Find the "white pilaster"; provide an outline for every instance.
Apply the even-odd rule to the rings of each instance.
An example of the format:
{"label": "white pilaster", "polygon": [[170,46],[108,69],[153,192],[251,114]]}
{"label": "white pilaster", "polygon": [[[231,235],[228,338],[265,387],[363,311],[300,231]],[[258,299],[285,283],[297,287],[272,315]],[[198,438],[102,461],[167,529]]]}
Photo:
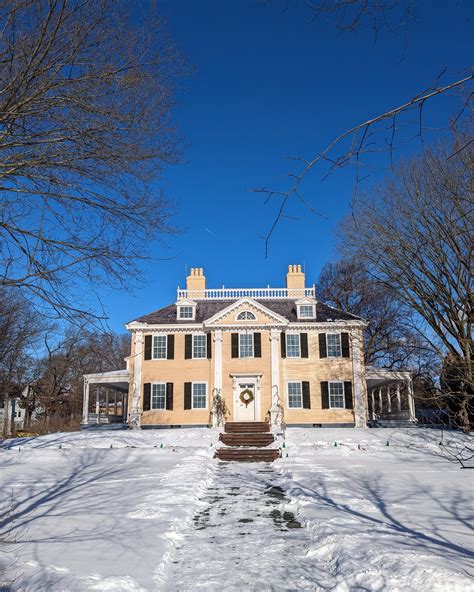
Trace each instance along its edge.
{"label": "white pilaster", "polygon": [[363,342],[362,331],[358,330],[351,331],[352,353],[353,379],[354,412],[355,418],[355,426],[359,428],[364,428],[367,424],[367,400],[366,385],[364,373],[363,352]]}
{"label": "white pilaster", "polygon": [[283,408],[281,404],[280,391],[280,344],[281,332],[277,330],[270,330],[271,354],[271,385],[272,401],[270,411],[270,415],[271,423],[276,429],[280,428],[283,421]]}
{"label": "white pilaster", "polygon": [[135,335],[135,354],[134,361],[133,384],[133,393],[132,408],[130,412],[130,418],[129,423],[131,428],[140,428],[142,408],[141,403],[142,377],[143,340],[143,333],[138,331]]}
{"label": "white pilaster", "polygon": [[216,329],[214,332],[214,387],[220,392],[222,392],[222,348],[223,338],[221,329]]}

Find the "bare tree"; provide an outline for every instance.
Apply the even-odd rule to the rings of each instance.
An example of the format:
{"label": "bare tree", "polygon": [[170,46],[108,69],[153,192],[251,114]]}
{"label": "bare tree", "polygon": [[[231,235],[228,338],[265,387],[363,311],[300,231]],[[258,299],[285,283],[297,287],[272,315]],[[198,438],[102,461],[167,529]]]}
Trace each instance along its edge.
{"label": "bare tree", "polygon": [[2,428],[4,434],[10,434],[14,425],[9,413],[10,407],[9,401],[11,397],[18,397],[27,383],[32,371],[32,356],[34,348],[38,343],[41,335],[45,328],[44,321],[40,318],[18,290],[0,286],[0,393],[4,408],[4,424]]}
{"label": "bare tree", "polygon": [[[153,240],[171,231],[168,218],[172,210],[160,190],[153,184],[165,166],[177,162],[179,146],[171,116],[177,77],[184,72],[182,59],[165,32],[163,22],[156,16],[153,2],[137,3],[118,0],[0,0],[0,281],[3,285],[21,287],[35,302],[42,301],[47,311],[71,319],[86,312],[100,317],[88,303],[94,284],[128,287],[138,272],[137,262],[146,255]],[[89,281],[90,289],[78,289],[78,280]]]}
{"label": "bare tree", "polygon": [[[291,155],[287,158],[295,163],[296,169],[289,170],[287,186],[273,187],[263,186],[252,190],[264,196],[266,204],[275,204],[276,214],[264,238],[266,256],[270,241],[280,222],[287,214],[292,202],[297,202],[313,214],[321,215],[321,204],[313,204],[304,193],[304,183],[310,173],[319,174],[323,180],[336,170],[351,167],[354,172],[354,186],[351,206],[357,197],[361,182],[368,178],[375,165],[380,168],[381,154],[387,155],[388,164],[392,169],[396,166],[395,153],[403,146],[416,140],[424,149],[426,136],[425,111],[429,105],[442,98],[452,100],[452,95],[456,94],[458,98],[451,120],[457,122],[472,103],[473,94],[470,87],[474,76],[472,66],[468,63],[460,66],[459,71],[447,78],[446,68],[440,65],[438,74],[427,86],[414,89],[403,102],[384,107],[367,118],[356,119],[350,128],[339,131],[329,143],[316,147],[311,156]],[[413,21],[414,11],[421,4],[416,0],[307,0],[301,3],[282,0],[285,9],[301,4],[317,19],[324,18],[337,29],[344,32],[370,28],[376,37],[381,33],[402,33],[406,39],[409,23]],[[446,122],[437,121],[437,131],[445,130]],[[268,0],[267,4],[279,4],[273,0]],[[372,158],[375,154],[378,158],[375,164]]]}
{"label": "bare tree", "polygon": [[411,309],[399,300],[397,294],[385,284],[377,281],[365,267],[364,261],[355,258],[341,260],[335,263],[327,263],[322,269],[318,279],[317,288],[318,296],[330,305],[347,311],[368,320],[364,338],[365,356],[365,363],[392,369],[411,369],[414,373],[414,378],[432,376],[435,365],[432,348],[421,337],[414,327],[416,320]]}
{"label": "bare tree", "polygon": [[427,150],[420,156],[401,165],[385,185],[357,201],[352,215],[347,218],[342,230],[344,251],[361,259],[376,279],[390,287],[396,294],[398,299],[424,322],[424,328],[418,328],[442,361],[447,354],[455,361],[457,392],[449,394],[458,400],[456,420],[467,431],[473,418],[474,390],[472,359],[473,350],[472,325],[474,316],[472,290],[474,207],[472,192],[472,167],[474,159],[474,145],[468,134],[454,131],[453,141],[442,141],[437,149]]}

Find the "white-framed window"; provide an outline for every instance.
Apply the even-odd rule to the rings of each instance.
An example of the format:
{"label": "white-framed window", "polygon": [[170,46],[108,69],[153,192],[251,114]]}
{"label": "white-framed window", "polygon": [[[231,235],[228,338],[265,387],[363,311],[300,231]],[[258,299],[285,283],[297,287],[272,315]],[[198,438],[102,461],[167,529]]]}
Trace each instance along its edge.
{"label": "white-framed window", "polygon": [[197,334],[192,336],[193,342],[193,348],[192,355],[193,359],[202,359],[207,357],[207,339],[206,335]]}
{"label": "white-framed window", "polygon": [[194,319],[194,307],[189,305],[183,305],[178,307],[178,318],[181,319]]}
{"label": "white-framed window", "polygon": [[207,383],[203,382],[192,382],[192,409],[207,409]]}
{"label": "white-framed window", "polygon": [[249,311],[242,311],[237,315],[236,320],[256,320],[256,315],[253,313]]}
{"label": "white-framed window", "polygon": [[153,352],[152,359],[167,359],[167,335],[153,335]]}
{"label": "white-framed window", "polygon": [[239,333],[239,358],[249,358],[254,357],[254,338],[253,333]]}
{"label": "white-framed window", "polygon": [[315,316],[315,309],[314,305],[310,304],[303,304],[299,306],[299,318],[314,318]]}
{"label": "white-framed window", "polygon": [[340,333],[334,334],[329,333],[326,334],[327,350],[327,357],[342,357],[341,337]]}
{"label": "white-framed window", "polygon": [[297,358],[301,357],[300,336],[299,334],[286,333],[286,354],[287,358]]}
{"label": "white-framed window", "polygon": [[166,410],[166,383],[152,383],[151,400],[151,404],[150,406],[152,410]]}
{"label": "white-framed window", "polygon": [[302,386],[302,382],[287,382],[288,408],[296,408],[300,409],[303,408]]}
{"label": "white-framed window", "polygon": [[330,408],[339,409],[345,408],[344,391],[344,382],[329,382],[329,404]]}

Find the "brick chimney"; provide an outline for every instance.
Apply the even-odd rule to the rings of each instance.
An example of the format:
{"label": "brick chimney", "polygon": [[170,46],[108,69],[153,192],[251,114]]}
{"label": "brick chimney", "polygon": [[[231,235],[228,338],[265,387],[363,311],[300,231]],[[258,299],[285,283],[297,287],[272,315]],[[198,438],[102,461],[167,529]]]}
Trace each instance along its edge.
{"label": "brick chimney", "polygon": [[203,268],[191,268],[190,273],[186,279],[186,287],[188,291],[204,291],[206,288],[206,277],[205,279]]}
{"label": "brick chimney", "polygon": [[303,291],[305,287],[305,275],[301,269],[301,265],[289,265],[288,270],[286,277],[286,286],[289,291],[295,291],[294,294],[289,293],[289,295],[299,296],[303,296]]}

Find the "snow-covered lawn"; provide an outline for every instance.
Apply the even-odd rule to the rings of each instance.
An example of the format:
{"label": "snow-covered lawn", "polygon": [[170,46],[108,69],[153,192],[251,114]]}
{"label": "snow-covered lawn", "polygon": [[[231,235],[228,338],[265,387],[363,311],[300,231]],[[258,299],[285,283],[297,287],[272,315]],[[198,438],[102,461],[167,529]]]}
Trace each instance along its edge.
{"label": "snow-covered lawn", "polygon": [[[2,563],[7,566],[2,590],[55,591],[250,590],[465,591],[473,589],[472,533],[474,470],[463,470],[443,457],[439,449],[439,432],[424,430],[287,429],[282,458],[271,464],[218,463],[213,457],[218,435],[210,429],[197,429],[68,433],[4,442],[0,455],[2,475]],[[458,442],[466,438],[459,434],[447,438]]]}

